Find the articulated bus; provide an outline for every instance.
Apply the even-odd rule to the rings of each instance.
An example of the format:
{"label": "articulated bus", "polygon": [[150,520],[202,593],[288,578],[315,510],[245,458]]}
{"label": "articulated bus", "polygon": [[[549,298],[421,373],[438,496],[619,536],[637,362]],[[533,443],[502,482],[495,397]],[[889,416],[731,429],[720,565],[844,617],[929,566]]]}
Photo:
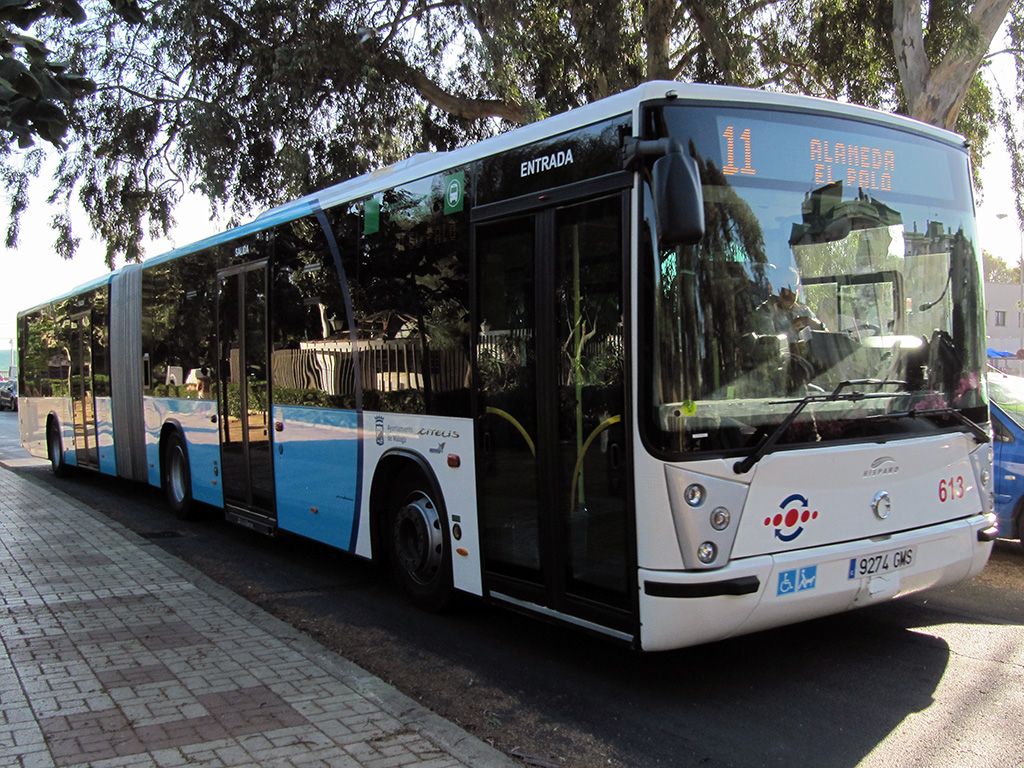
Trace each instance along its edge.
{"label": "articulated bus", "polygon": [[652,83],[452,152],[420,155],[269,210],[244,226],[122,269],[18,316],[22,443],[61,474],[76,466],[161,487],[179,517],[214,507],[234,522],[266,534],[293,533],[385,564],[413,603],[438,611],[460,592],[609,636],[643,650],[672,649],[822,616],[971,577],[985,565],[995,536],[980,264],[968,154],[961,137],[901,117],[806,97],[667,82]]}

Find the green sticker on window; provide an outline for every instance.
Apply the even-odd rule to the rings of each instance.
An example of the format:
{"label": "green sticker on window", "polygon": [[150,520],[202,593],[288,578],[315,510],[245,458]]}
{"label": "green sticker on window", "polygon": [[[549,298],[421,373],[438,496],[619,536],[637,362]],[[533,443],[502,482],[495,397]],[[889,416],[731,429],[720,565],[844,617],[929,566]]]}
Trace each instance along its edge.
{"label": "green sticker on window", "polygon": [[463,211],[464,207],[464,199],[465,183],[464,172],[459,172],[446,176],[444,180],[444,214],[449,214]]}
{"label": "green sticker on window", "polygon": [[380,218],[381,200],[378,198],[372,198],[365,201],[364,206],[364,234],[373,234],[379,232],[380,228]]}

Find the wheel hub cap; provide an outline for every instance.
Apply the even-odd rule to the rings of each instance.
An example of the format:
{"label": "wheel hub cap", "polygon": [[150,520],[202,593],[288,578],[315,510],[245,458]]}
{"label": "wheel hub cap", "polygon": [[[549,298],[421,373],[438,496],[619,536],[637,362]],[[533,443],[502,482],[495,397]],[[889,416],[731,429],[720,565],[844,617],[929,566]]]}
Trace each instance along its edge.
{"label": "wheel hub cap", "polygon": [[424,494],[418,493],[413,495],[397,513],[394,527],[395,549],[401,566],[413,578],[422,583],[430,580],[435,576],[442,561],[443,539],[440,518],[434,503]]}

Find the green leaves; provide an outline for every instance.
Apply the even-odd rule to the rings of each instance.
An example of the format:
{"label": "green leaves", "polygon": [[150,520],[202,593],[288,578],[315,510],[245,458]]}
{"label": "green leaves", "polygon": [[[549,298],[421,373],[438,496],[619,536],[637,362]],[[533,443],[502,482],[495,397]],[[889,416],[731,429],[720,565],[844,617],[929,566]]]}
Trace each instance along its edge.
{"label": "green leaves", "polygon": [[76,0],[57,0],[57,2],[47,2],[43,0],[0,0],[0,21],[14,25],[23,30],[27,30],[41,19],[47,16],[68,21],[72,24],[81,24],[87,17],[85,11]]}
{"label": "green leaves", "polygon": [[[78,0],[0,0],[0,131],[22,149],[32,146],[37,137],[62,149],[70,123],[68,112],[78,100],[96,91],[96,83],[84,74],[76,73],[70,61],[50,61],[51,51],[42,40],[25,33],[28,29],[45,19],[57,24],[55,29],[82,24],[88,17]],[[141,22],[142,18],[137,3],[124,0],[111,0],[113,8],[122,18],[133,23]]]}
{"label": "green leaves", "polygon": [[[111,5],[115,13],[125,21],[131,24],[141,24],[146,20],[136,0],[110,0]],[[73,2],[73,0],[64,0],[67,2]]]}
{"label": "green leaves", "polygon": [[63,109],[55,101],[70,101],[70,91],[60,83],[61,74],[60,69],[51,70],[45,63],[34,63],[31,69],[11,56],[0,57],[0,128],[18,140],[19,147],[24,148],[33,145],[33,137],[37,136],[57,146],[63,146],[63,138],[68,128],[68,121]]}
{"label": "green leaves", "polygon": [[[39,139],[67,149],[52,199],[65,203],[76,193],[98,235],[108,242],[111,258],[137,258],[143,238],[166,231],[176,200],[191,189],[243,216],[421,151],[447,150],[626,89],[653,77],[742,85],[830,97],[896,111],[908,110],[893,45],[894,0],[491,0],[420,2],[399,0],[163,0],[144,15],[137,0],[93,0],[86,15],[81,0],[0,0],[0,130],[21,148]],[[933,61],[976,45],[979,35],[971,20],[974,10],[996,0],[941,0],[929,3],[922,41]],[[996,119],[992,94],[974,82],[963,109],[969,114],[957,125],[980,144]]]}

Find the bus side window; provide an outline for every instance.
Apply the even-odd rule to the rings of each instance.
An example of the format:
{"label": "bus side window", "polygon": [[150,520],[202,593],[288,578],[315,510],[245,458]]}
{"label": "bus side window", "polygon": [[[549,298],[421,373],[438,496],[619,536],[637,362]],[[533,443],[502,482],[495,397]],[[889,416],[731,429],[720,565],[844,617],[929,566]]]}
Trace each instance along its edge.
{"label": "bus side window", "polygon": [[[351,409],[355,407],[355,373],[351,336],[346,318],[346,308],[335,261],[319,223],[314,216],[280,225],[275,232],[275,271],[273,281],[274,320],[272,361],[274,402],[278,404]],[[334,229],[341,255],[349,251],[342,224]],[[346,277],[352,289],[351,264],[345,263]]]}

